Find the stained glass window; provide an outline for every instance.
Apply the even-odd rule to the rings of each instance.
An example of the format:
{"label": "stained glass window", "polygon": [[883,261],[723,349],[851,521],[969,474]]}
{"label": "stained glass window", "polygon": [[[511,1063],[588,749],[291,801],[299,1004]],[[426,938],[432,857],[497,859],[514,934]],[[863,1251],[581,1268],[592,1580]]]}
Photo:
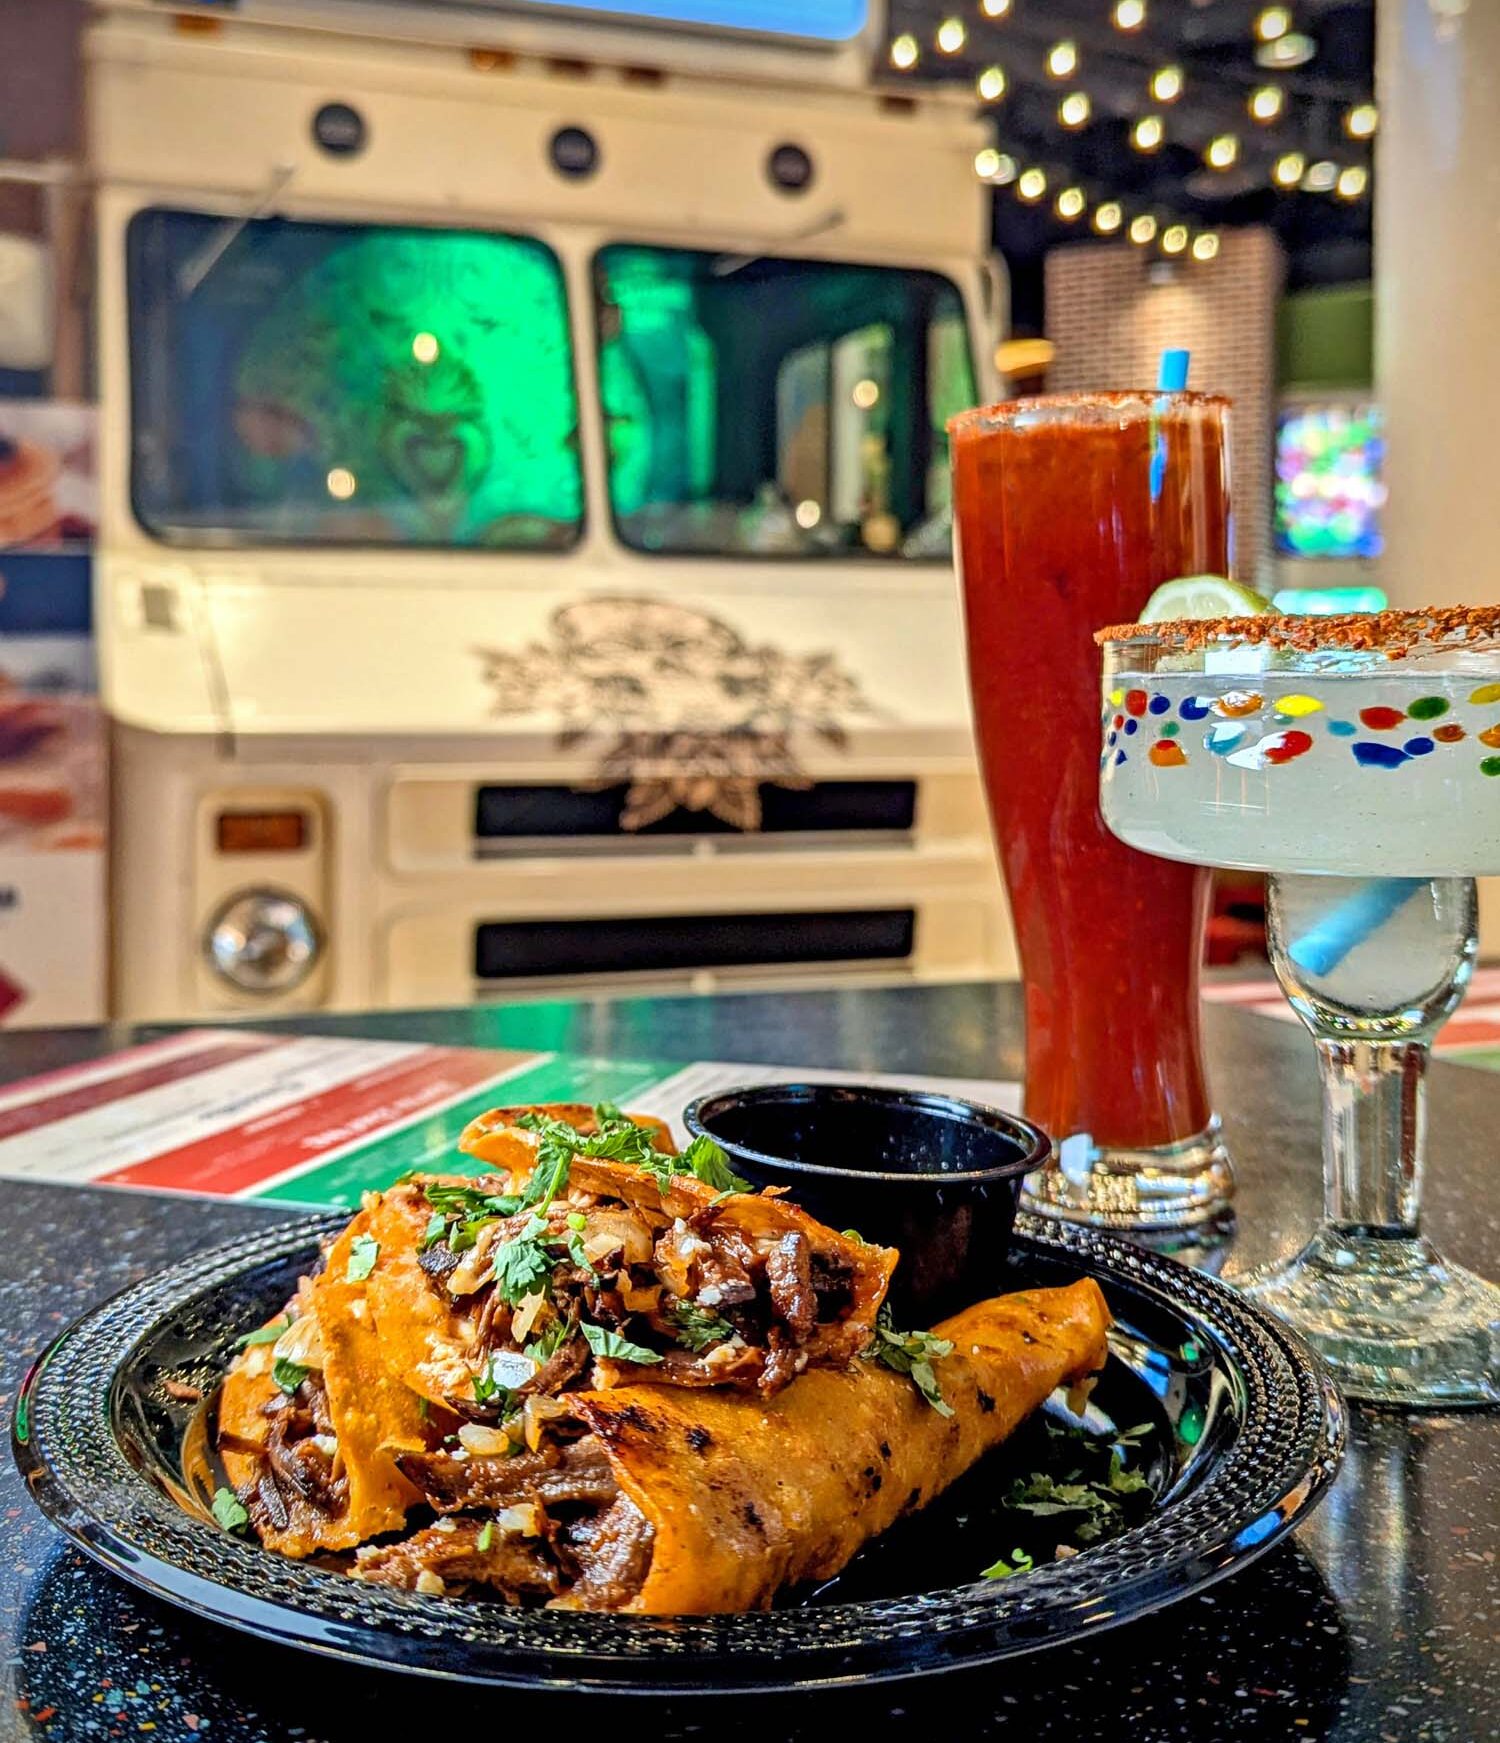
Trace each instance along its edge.
{"label": "stained glass window", "polygon": [[642,552],[794,557],[867,556],[947,557],[951,543],[945,420],[974,400],[974,382],[962,302],[951,281],[917,270],[617,244],[601,249],[594,264],[601,384],[608,439],[611,508],[621,540]]}
{"label": "stained glass window", "polygon": [[577,407],[564,285],[557,259],[541,242],[521,236],[268,218],[246,222],[155,208],[133,218],[128,239],[133,408],[133,500],[141,522],[158,534],[201,542],[450,546],[538,550],[567,548],[582,527],[583,495],[577,447]]}

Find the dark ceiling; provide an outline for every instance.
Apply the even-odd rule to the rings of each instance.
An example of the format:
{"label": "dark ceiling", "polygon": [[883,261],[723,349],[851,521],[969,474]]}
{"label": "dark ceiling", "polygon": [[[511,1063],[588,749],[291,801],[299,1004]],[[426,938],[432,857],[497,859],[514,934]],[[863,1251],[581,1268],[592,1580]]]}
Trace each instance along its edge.
{"label": "dark ceiling", "polygon": [[[1039,324],[1039,260],[1048,248],[1094,235],[1094,215],[1102,202],[1118,202],[1125,227],[1142,213],[1157,219],[1156,248],[1175,219],[1192,233],[1246,223],[1272,224],[1288,252],[1292,285],[1355,281],[1370,276],[1372,140],[1351,137],[1345,123],[1351,109],[1372,99],[1375,0],[1287,0],[1284,18],[1263,19],[1267,6],[1247,0],[1126,0],[1145,11],[1139,26],[1121,30],[1114,21],[1117,0],[892,0],[886,76],[899,83],[942,81],[974,93],[976,105],[992,118],[1004,177],[1035,167],[1046,174],[1047,192],[1031,203],[1020,197],[1016,179],[995,188],[995,239],[1013,268],[1019,326]],[[1135,149],[1132,129],[1147,116],[1160,116],[1164,140],[1154,152]],[[1165,103],[1152,95],[1153,74],[1169,66],[1182,70],[1181,95]],[[1268,122],[1253,118],[1249,100],[1267,86],[1281,91],[1281,113]],[[1204,159],[1212,141],[1232,135],[1238,153],[1228,169],[1211,168]],[[1059,105],[1072,93],[1085,93],[1091,113],[1072,129],[1060,120]],[[1070,221],[1058,215],[1056,195],[1074,186],[1085,194],[1087,209]],[[1059,42],[1075,45],[1077,69],[1058,78],[1049,68],[1049,55]],[[1004,95],[982,104],[976,87],[983,71],[997,66],[1004,76]],[[1299,185],[1277,186],[1276,165],[1299,154],[1305,172]],[[1330,165],[1353,172],[1338,189],[1317,190]],[[1267,60],[1309,52],[1301,64],[1278,67]],[[1270,45],[1260,36],[1286,26]],[[1036,322],[1025,319],[1034,295]]]}

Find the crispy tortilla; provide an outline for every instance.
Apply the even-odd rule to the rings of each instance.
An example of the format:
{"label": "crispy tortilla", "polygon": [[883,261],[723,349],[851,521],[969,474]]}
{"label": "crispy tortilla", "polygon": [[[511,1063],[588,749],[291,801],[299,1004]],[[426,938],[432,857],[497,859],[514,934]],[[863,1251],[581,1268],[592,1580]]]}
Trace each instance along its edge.
{"label": "crispy tortilla", "polygon": [[978,1303],[934,1329],[955,1347],[937,1366],[938,1385],[954,1413],[945,1419],[924,1400],[908,1378],[867,1360],[847,1371],[813,1370],[771,1400],[643,1385],[577,1395],[568,1401],[604,1446],[620,1486],[652,1527],[654,1543],[647,1577],[622,1610],[661,1614],[700,1614],[765,1609],[782,1586],[831,1578],[869,1540],[933,1499],[1008,1435],[1059,1386],[1080,1382],[1103,1365],[1109,1312],[1095,1282],[1087,1278],[1065,1288],[1026,1291]]}

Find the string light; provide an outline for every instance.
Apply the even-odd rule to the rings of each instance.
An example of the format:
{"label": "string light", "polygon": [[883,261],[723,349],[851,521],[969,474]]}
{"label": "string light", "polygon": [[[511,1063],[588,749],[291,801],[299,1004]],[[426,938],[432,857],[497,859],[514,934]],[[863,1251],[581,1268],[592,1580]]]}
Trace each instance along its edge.
{"label": "string light", "polygon": [[1014,158],[993,148],[983,148],[975,157],[975,170],[980,179],[996,185],[1007,185],[1016,179],[1018,167]]}
{"label": "string light", "polygon": [[1086,197],[1080,188],[1074,186],[1063,189],[1057,197],[1055,208],[1059,216],[1068,221],[1076,220],[1086,210]]}
{"label": "string light", "polygon": [[1144,24],[1146,17],[1146,9],[1145,0],[1117,0],[1113,14],[1113,21],[1116,27],[1123,31],[1133,31],[1138,29]]}
{"label": "string light", "polygon": [[1319,160],[1311,165],[1306,172],[1303,184],[1309,191],[1323,193],[1335,189],[1338,177],[1338,166],[1330,160]]}
{"label": "string light", "polygon": [[1205,232],[1198,235],[1193,241],[1191,250],[1193,258],[1201,262],[1207,262],[1216,258],[1220,250],[1220,239],[1216,232]]}
{"label": "string light", "polygon": [[1070,40],[1058,41],[1050,50],[1047,59],[1047,72],[1055,79],[1069,78],[1076,72],[1078,64],[1078,53],[1075,43]]}
{"label": "string light", "polygon": [[1157,220],[1149,214],[1142,214],[1133,219],[1129,228],[1129,237],[1133,243],[1144,246],[1153,240],[1157,232]]}
{"label": "string light", "polygon": [[1345,129],[1349,136],[1356,139],[1368,139],[1375,134],[1378,124],[1378,111],[1374,103],[1363,103],[1350,108],[1344,119]]}
{"label": "string light", "polygon": [[1253,53],[1257,64],[1270,70],[1287,70],[1305,65],[1317,56],[1317,44],[1311,36],[1301,32],[1290,32],[1269,42],[1259,43]]}
{"label": "string light", "polygon": [[942,21],[936,34],[936,43],[941,52],[951,55],[956,54],[962,50],[967,39],[967,30],[962,20],[957,17],[949,17]]}
{"label": "string light", "polygon": [[1064,127],[1075,129],[1087,123],[1091,113],[1091,101],[1086,93],[1079,91],[1068,94],[1059,105],[1058,114],[1059,120]]}
{"label": "string light", "polygon": [[1367,188],[1369,179],[1367,170],[1361,166],[1356,165],[1347,167],[1339,174],[1336,185],[1336,191],[1339,196],[1347,200],[1355,200],[1362,196]]}
{"label": "string light", "polygon": [[1255,19],[1254,32],[1260,42],[1270,42],[1285,36],[1292,26],[1291,14],[1285,6],[1273,5],[1263,9]]}
{"label": "string light", "polygon": [[1137,121],[1132,131],[1132,142],[1136,150],[1148,153],[1157,150],[1162,144],[1164,137],[1164,127],[1161,117],[1148,114]]}
{"label": "string light", "polygon": [[1210,143],[1205,154],[1205,160],[1211,168],[1221,171],[1231,168],[1239,157],[1239,141],[1233,134],[1223,134],[1214,138]]}
{"label": "string light", "polygon": [[920,54],[919,46],[915,37],[908,32],[898,36],[892,41],[889,52],[892,65],[898,70],[905,71],[917,66]]}
{"label": "string light", "polygon": [[1256,88],[1249,100],[1249,111],[1253,119],[1263,124],[1276,120],[1282,113],[1284,108],[1284,93],[1279,86],[1267,85]]}
{"label": "string light", "polygon": [[1118,201],[1107,201],[1097,207],[1093,216],[1093,226],[1098,233],[1108,235],[1119,230],[1123,221],[1123,210]]}
{"label": "string light", "polygon": [[998,101],[1005,93],[1007,86],[1006,76],[1000,65],[991,65],[982,70],[976,83],[977,92],[982,101],[989,102]]}
{"label": "string light", "polygon": [[1152,96],[1157,102],[1168,103],[1175,101],[1182,93],[1184,81],[1182,69],[1175,65],[1168,65],[1158,69],[1152,78],[1150,87]]}
{"label": "string light", "polygon": [[1020,175],[1016,184],[1018,194],[1024,200],[1030,203],[1038,201],[1044,196],[1047,186],[1046,174],[1038,168],[1029,168]]}
{"label": "string light", "polygon": [[1161,245],[1164,252],[1173,255],[1183,253],[1188,246],[1189,234],[1187,227],[1180,224],[1174,224],[1167,229],[1163,235]]}
{"label": "string light", "polygon": [[1274,165],[1272,175],[1277,185],[1285,188],[1294,187],[1300,184],[1306,169],[1306,160],[1304,154],[1297,152],[1288,152],[1279,157]]}
{"label": "string light", "polygon": [[980,9],[985,18],[998,19],[1008,14],[1011,8],[1011,0],[980,0]]}
{"label": "string light", "polygon": [[333,467],[326,475],[325,484],[328,494],[338,500],[348,500],[355,495],[357,488],[357,479],[352,471],[343,467]]}

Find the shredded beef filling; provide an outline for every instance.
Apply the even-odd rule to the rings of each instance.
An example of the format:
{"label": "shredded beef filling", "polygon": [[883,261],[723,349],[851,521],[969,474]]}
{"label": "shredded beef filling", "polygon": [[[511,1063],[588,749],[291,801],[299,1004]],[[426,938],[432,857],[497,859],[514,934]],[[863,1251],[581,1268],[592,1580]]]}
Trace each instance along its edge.
{"label": "shredded beef filling", "polygon": [[620,1609],[640,1589],[649,1570],[654,1535],[644,1516],[618,1488],[603,1449],[591,1434],[575,1441],[509,1457],[465,1457],[450,1453],[402,1456],[399,1467],[443,1517],[436,1524],[390,1546],[367,1547],[358,1552],[354,1571],[359,1578],[412,1590],[444,1592],[455,1586],[482,1588],[520,1605],[558,1599],[580,1609]]}
{"label": "shredded beef filling", "polygon": [[[508,1399],[449,1397],[448,1406],[470,1420],[494,1422],[520,1393],[554,1395],[578,1384],[610,1385],[631,1379],[649,1364],[654,1379],[685,1385],[728,1386],[769,1395],[785,1386],[806,1364],[799,1354],[821,1329],[842,1319],[853,1303],[852,1268],[836,1255],[814,1254],[804,1233],[789,1230],[768,1252],[723,1218],[718,1204],[705,1205],[683,1221],[638,1205],[576,1193],[553,1202],[539,1222],[530,1214],[451,1222],[446,1236],[427,1245],[419,1260],[429,1286],[448,1307],[460,1306],[473,1314],[468,1353],[478,1371],[493,1352],[525,1348],[541,1329],[578,1319],[647,1349],[658,1361],[630,1363],[628,1357],[592,1355],[576,1334],[550,1352],[536,1376],[518,1387],[507,1383]],[[503,1299],[492,1278],[493,1254],[515,1240],[540,1242],[550,1261],[546,1309],[517,1335],[519,1299]],[[472,1182],[472,1191],[504,1198],[509,1178],[497,1175]]]}

